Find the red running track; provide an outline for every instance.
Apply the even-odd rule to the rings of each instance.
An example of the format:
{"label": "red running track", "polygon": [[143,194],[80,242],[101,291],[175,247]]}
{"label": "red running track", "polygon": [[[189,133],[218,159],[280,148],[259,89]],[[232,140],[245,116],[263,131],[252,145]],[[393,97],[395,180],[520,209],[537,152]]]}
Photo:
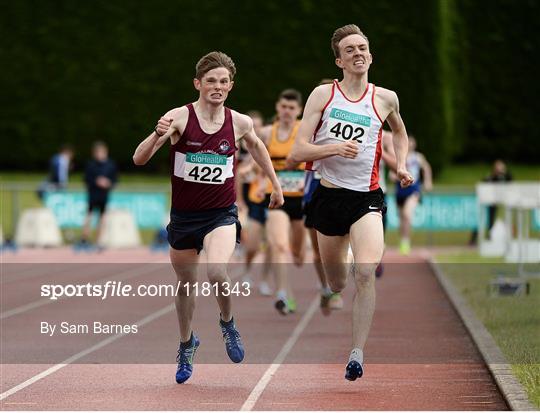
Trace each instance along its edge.
{"label": "red running track", "polygon": [[[293,280],[298,302],[298,313],[283,318],[274,311],[272,299],[255,295],[234,298],[235,316],[246,346],[246,361],[238,366],[228,362],[217,325],[217,307],[213,299],[199,300],[194,319],[194,328],[201,338],[201,347],[196,357],[195,372],[187,384],[177,385],[174,380],[177,325],[170,299],[130,299],[117,303],[98,303],[91,297],[32,306],[38,299],[39,285],[50,278],[50,266],[29,266],[27,262],[75,263],[124,262],[114,270],[134,271],[133,263],[167,262],[167,256],[139,250],[76,256],[65,250],[23,251],[13,256],[5,253],[3,262],[24,262],[11,274],[2,273],[1,315],[6,315],[16,307],[22,310],[1,320],[3,346],[1,410],[277,410],[507,410],[506,405],[479,354],[424,258],[416,255],[405,260],[390,252],[384,257],[387,264],[384,276],[377,281],[377,307],[365,354],[365,376],[353,383],[342,378],[349,351],[352,283],[345,290],[345,308],[325,318],[319,311],[315,275],[310,264],[296,272]],[[151,315],[136,335],[125,335],[103,345],[108,336],[86,336],[35,339],[35,331],[20,326],[30,326],[40,320],[84,322],[93,319],[134,323]],[[129,281],[172,280],[165,264],[159,270],[135,272],[124,277]],[[20,357],[38,357],[37,345],[49,364],[20,364]],[[98,275],[77,271],[76,277],[90,280],[105,279],[110,276],[105,266]],[[70,267],[64,266],[64,277],[75,277]],[[101,342],[102,347],[84,354]],[[5,363],[7,354],[15,363]],[[238,275],[238,268],[232,268],[233,275]],[[78,355],[64,364],[58,363]]]}

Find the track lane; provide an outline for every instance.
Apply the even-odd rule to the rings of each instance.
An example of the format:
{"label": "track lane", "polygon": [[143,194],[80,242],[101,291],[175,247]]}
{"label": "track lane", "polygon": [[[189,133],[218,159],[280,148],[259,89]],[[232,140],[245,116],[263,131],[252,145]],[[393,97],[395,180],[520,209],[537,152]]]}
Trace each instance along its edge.
{"label": "track lane", "polygon": [[[422,409],[503,410],[507,408],[471,341],[433,276],[422,265],[403,265],[419,259],[405,260],[395,257],[399,264],[395,269],[388,267],[384,277],[377,282],[378,304],[366,351],[366,376],[352,384],[343,379],[350,337],[350,306],[352,295],[351,285],[346,291],[346,309],[326,317],[315,313],[282,365],[276,370],[256,401],[253,410],[353,410]],[[174,383],[174,356],[177,337],[177,326],[172,312],[144,327],[149,333],[137,344],[144,348],[148,337],[162,335],[170,347],[164,350],[171,358],[170,364],[72,364],[2,401],[3,408],[14,410],[70,409],[75,410],[140,409],[213,410],[238,410],[243,406],[292,332],[304,315],[315,293],[313,272],[309,270],[294,280],[299,302],[299,313],[281,318],[272,308],[272,299],[254,296],[234,301],[235,312],[247,349],[246,364],[234,365],[228,363],[217,326],[217,305],[211,301],[199,303],[194,319],[194,328],[202,336],[202,345],[197,356],[194,375],[186,385],[179,386]],[[114,347],[125,345],[123,338],[110,345]],[[394,255],[387,254],[386,260],[394,260]]]}

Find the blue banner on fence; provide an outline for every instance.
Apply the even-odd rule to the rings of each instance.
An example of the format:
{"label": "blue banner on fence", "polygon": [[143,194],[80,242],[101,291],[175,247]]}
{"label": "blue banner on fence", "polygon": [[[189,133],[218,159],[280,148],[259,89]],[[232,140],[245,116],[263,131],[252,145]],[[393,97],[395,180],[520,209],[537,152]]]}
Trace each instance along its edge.
{"label": "blue banner on fence", "polygon": [[[423,194],[421,203],[417,207],[414,214],[413,225],[414,229],[427,230],[458,231],[475,229],[478,225],[478,210],[475,194]],[[155,229],[162,228],[168,218],[168,194],[161,193],[113,192],[107,208],[128,210],[133,214],[139,228]],[[45,195],[45,205],[53,211],[61,228],[75,228],[83,225],[87,209],[87,195],[83,192],[50,192]],[[389,230],[399,228],[399,219],[394,195],[387,195],[387,221]],[[533,215],[533,229],[540,229],[540,210],[534,210]]]}
{"label": "blue banner on fence", "polygon": [[[168,198],[165,193],[112,192],[107,207],[109,209],[120,209],[130,211],[133,215],[139,228],[155,229],[163,227],[168,213]],[[88,206],[86,193],[80,192],[50,192],[45,195],[45,205],[52,210],[61,228],[74,228],[82,226],[86,215]]]}
{"label": "blue banner on fence", "polygon": [[540,230],[540,209],[535,209],[533,213],[533,228],[536,230]]}
{"label": "blue banner on fence", "polygon": [[[420,203],[416,208],[413,219],[413,227],[417,229],[433,230],[454,231],[475,229],[478,225],[478,212],[476,198],[475,194],[424,194]],[[388,210],[387,221],[389,229],[394,229],[399,227],[399,219],[394,195],[388,195],[387,200]]]}

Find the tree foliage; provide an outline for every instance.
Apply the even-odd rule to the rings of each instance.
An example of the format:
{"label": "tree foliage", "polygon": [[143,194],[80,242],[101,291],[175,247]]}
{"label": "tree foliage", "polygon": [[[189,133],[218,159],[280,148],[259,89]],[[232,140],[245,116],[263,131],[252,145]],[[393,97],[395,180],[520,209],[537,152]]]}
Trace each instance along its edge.
{"label": "tree foliage", "polygon": [[[533,151],[522,151],[538,141],[538,131],[532,129],[535,104],[533,62],[538,68],[538,4],[534,1],[497,0],[488,3],[469,0],[452,0],[451,14],[441,15],[441,3],[430,1],[326,2],[310,0],[288,1],[269,0],[264,2],[238,1],[227,3],[213,0],[172,2],[163,0],[126,2],[99,0],[89,2],[20,0],[16,2],[3,1],[1,17],[2,109],[0,128],[5,150],[0,152],[1,168],[35,169],[44,167],[51,154],[64,142],[75,144],[79,163],[89,155],[91,141],[99,139],[109,142],[112,155],[126,171],[131,169],[131,155],[138,142],[150,133],[158,118],[169,109],[197,99],[192,84],[195,64],[199,57],[212,50],[222,50],[235,59],[238,72],[228,105],[240,111],[259,109],[268,117],[272,115],[276,97],[283,88],[298,88],[306,97],[321,78],[340,77],[329,45],[333,29],[354,21],[369,37],[374,60],[369,81],[396,91],[400,98],[401,112],[409,130],[417,137],[420,146],[438,169],[454,159],[486,159],[499,155],[515,161],[536,161]],[[163,150],[157,160],[152,162],[155,169],[167,169],[167,152]],[[455,126],[447,133],[449,121]]]}

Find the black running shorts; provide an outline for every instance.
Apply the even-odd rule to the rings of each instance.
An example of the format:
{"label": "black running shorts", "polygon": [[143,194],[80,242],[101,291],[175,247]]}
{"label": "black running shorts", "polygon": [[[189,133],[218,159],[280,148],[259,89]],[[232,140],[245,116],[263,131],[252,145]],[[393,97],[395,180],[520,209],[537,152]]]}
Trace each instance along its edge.
{"label": "black running shorts", "polygon": [[103,215],[106,209],[107,203],[107,199],[94,199],[90,198],[88,202],[88,212],[91,213],[95,210],[98,210],[99,214]]}
{"label": "black running shorts", "polygon": [[315,191],[309,206],[309,210],[310,222],[316,230],[327,236],[343,236],[349,233],[351,226],[366,214],[372,212],[379,212],[383,214],[387,211],[383,193],[380,188],[376,190],[367,192],[362,192],[341,188],[329,188],[319,185]]}
{"label": "black running shorts", "polygon": [[216,228],[234,224],[236,225],[236,242],[240,243],[241,226],[238,217],[238,210],[235,204],[228,207],[215,209],[196,211],[182,211],[171,209],[170,222],[167,228],[169,245],[175,250],[196,249],[198,254],[202,249],[205,236]]}
{"label": "black running shorts", "polygon": [[314,227],[313,205],[311,199],[310,201],[305,203],[303,208],[303,212],[305,217],[304,224],[305,227],[309,229],[314,228]]}
{"label": "black running shorts", "polygon": [[[291,221],[296,220],[303,220],[303,205],[302,207],[303,198],[300,196],[296,197],[292,196],[284,196],[284,203],[279,209],[283,210],[288,216]],[[270,200],[270,195],[268,194],[265,201],[268,207]]]}

